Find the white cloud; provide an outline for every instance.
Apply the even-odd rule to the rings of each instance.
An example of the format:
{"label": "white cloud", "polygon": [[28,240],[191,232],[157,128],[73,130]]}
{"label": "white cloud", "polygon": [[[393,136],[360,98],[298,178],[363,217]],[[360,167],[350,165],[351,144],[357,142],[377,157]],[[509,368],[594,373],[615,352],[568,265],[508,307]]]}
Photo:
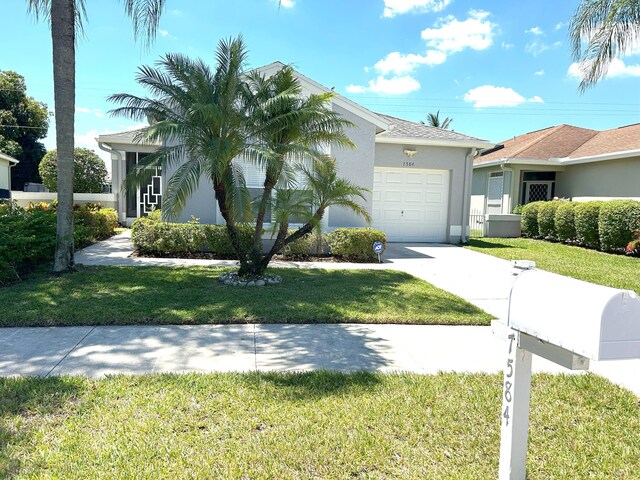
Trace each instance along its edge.
{"label": "white cloud", "polygon": [[391,73],[400,74],[413,72],[418,65],[437,65],[445,62],[447,58],[446,54],[442,52],[434,50],[428,50],[425,55],[407,54],[402,54],[398,52],[391,52],[383,59],[377,62],[374,66],[377,71],[384,75]]}
{"label": "white cloud", "polygon": [[503,41],[501,45],[503,49],[504,48],[506,50],[510,49],[514,47],[514,44],[512,43],[505,42]]}
{"label": "white cloud", "polygon": [[525,47],[525,51],[531,54],[536,57],[544,52],[548,50],[555,49],[559,48],[563,42],[557,41],[550,45],[545,43],[538,39],[536,39],[528,43]]}
{"label": "white cloud", "polygon": [[[605,78],[628,77],[640,77],[640,64],[630,65],[626,65],[623,60],[615,58],[611,61]],[[581,64],[579,63],[572,63],[568,69],[567,75],[571,78],[582,79]]]}
{"label": "white cloud", "polygon": [[360,93],[369,92],[393,95],[400,95],[410,93],[420,89],[421,85],[416,79],[408,75],[396,76],[390,78],[386,78],[383,76],[379,76],[374,80],[369,81],[368,86],[349,85],[346,89],[348,93]]}
{"label": "white cloud", "polygon": [[436,24],[436,28],[428,28],[422,31],[421,35],[423,39],[427,41],[427,46],[439,51],[446,53],[452,53],[461,51],[467,48],[478,50],[484,50],[493,44],[493,30],[495,25],[486,19],[490,14],[484,11],[471,10],[467,19],[461,22],[451,15],[441,19]]}
{"label": "white cloud", "polygon": [[490,85],[485,85],[469,90],[464,97],[465,101],[474,103],[475,108],[495,107],[506,106],[513,107],[527,102],[536,103],[543,103],[542,97],[537,96],[527,99],[512,89],[504,87],[498,87]]}
{"label": "white cloud", "polygon": [[102,118],[106,116],[105,115],[100,109],[91,109],[87,107],[76,107],[75,111],[76,113],[89,114],[93,114],[93,115],[98,118]]}
{"label": "white cloud", "polygon": [[383,13],[383,17],[390,18],[395,17],[393,16],[409,13],[420,13],[437,12],[442,10],[448,6],[453,0],[384,0],[385,7]]}
{"label": "white cloud", "polygon": [[545,72],[542,68],[541,70],[536,71],[535,70],[534,75],[539,76],[544,76]]}
{"label": "white cloud", "polygon": [[554,30],[560,30],[568,26],[568,22],[560,22],[555,25]]}
{"label": "white cloud", "polygon": [[528,33],[536,36],[540,36],[544,33],[540,27],[536,26],[525,31],[525,33]]}
{"label": "white cloud", "polygon": [[159,29],[158,32],[162,37],[167,37],[169,34],[170,33],[166,30]]}
{"label": "white cloud", "polygon": [[[280,0],[279,5],[284,8],[293,8],[295,5],[295,0]],[[276,2],[279,0],[275,0]]]}

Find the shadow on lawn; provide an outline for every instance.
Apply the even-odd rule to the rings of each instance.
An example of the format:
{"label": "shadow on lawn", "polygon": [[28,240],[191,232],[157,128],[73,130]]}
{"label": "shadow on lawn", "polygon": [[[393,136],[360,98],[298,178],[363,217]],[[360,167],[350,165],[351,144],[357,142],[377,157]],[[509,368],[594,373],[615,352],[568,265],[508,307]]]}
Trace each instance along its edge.
{"label": "shadow on lawn", "polygon": [[492,242],[488,242],[483,240],[477,239],[469,239],[468,245],[472,247],[480,248],[485,249],[507,249],[516,248],[512,246],[500,243]]}
{"label": "shadow on lawn", "polygon": [[[11,454],[11,449],[7,448],[9,445],[27,442],[31,433],[29,429],[29,416],[54,415],[68,405],[84,389],[81,379],[76,379],[56,377],[46,378],[39,377],[21,378],[0,378],[0,419],[5,420],[0,426],[0,478],[13,478],[19,475],[22,468],[20,458]],[[19,416],[25,419],[25,423],[19,422],[12,422],[11,417]],[[12,428],[6,427],[14,423]]]}

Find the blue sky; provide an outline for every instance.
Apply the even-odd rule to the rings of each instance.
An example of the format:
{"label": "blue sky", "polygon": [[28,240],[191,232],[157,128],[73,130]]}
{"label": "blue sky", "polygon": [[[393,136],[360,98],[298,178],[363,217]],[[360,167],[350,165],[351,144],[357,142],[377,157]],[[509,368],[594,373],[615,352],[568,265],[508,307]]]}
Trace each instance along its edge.
{"label": "blue sky", "polygon": [[[156,42],[149,50],[134,42],[130,22],[124,16],[122,5],[114,0],[87,0],[88,20],[84,37],[77,47],[76,145],[97,149],[96,134],[126,130],[135,126],[131,121],[108,116],[107,96],[116,92],[143,93],[134,81],[137,66],[154,62],[165,52],[179,52],[214,63],[214,52],[219,39],[243,34],[250,52],[250,68],[278,61],[289,63],[305,75],[372,110],[417,121],[440,109],[441,115],[453,117],[453,130],[497,142],[522,133],[562,123],[603,130],[640,121],[640,50],[615,62],[607,79],[580,95],[567,40],[567,24],[579,1],[361,0],[283,0],[279,7],[276,0],[169,0]],[[16,71],[26,77],[29,95],[53,107],[51,44],[49,27],[27,16],[26,0],[2,0],[0,23],[3,39],[0,54],[0,69]],[[45,146],[54,148],[55,131],[51,127]]]}

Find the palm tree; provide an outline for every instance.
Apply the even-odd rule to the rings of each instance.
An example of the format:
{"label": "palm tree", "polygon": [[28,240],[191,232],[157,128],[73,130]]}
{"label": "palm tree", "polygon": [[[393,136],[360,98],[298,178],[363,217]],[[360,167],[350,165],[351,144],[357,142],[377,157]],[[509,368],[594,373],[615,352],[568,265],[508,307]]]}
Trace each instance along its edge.
{"label": "palm tree", "polygon": [[[56,237],[56,248],[54,258],[53,272],[59,273],[71,270],[74,266],[73,237],[73,165],[75,98],[75,43],[86,19],[85,0],[27,0],[29,10],[36,18],[50,20],[51,28],[54,73],[54,89],[56,136],[56,143],[58,155],[58,188],[57,197],[58,203]],[[143,34],[148,45],[154,38],[162,11],[166,0],[123,0],[126,14],[132,19],[135,38]]]}
{"label": "palm tree", "polygon": [[[210,180],[232,245],[240,263],[240,276],[258,276],[263,274],[272,257],[287,244],[311,232],[331,205],[342,205],[369,216],[352,198],[364,196],[361,188],[336,178],[334,162],[321,150],[324,145],[353,146],[343,130],[352,124],[330,109],[333,92],[303,97],[299,83],[289,66],[268,78],[256,72],[245,72],[246,50],[241,37],[220,42],[216,54],[217,64],[214,72],[202,60],[193,60],[181,55],[166,55],[157,63],[157,68],[141,67],[136,80],[152,93],[152,98],[121,94],[112,95],[110,100],[123,105],[110,113],[134,119],[153,119],[151,126],[140,134],[140,139],[162,142],[163,146],[157,152],[146,157],[127,180],[128,188],[140,185],[146,176],[145,169],[152,165],[161,165],[164,171],[175,167],[175,173],[169,178],[163,199],[163,215],[171,220],[179,215],[204,176]],[[251,199],[243,174],[242,161],[264,169],[265,177],[262,193]],[[262,232],[271,206],[277,233],[273,248],[265,253],[262,247]],[[240,241],[239,226],[250,221],[254,227],[253,243],[248,247]],[[306,216],[305,224],[288,235],[289,218]],[[327,183],[321,190],[315,187],[314,178],[324,175]]]}
{"label": "palm tree", "polygon": [[640,39],[640,0],[582,0],[572,17],[569,28],[569,34],[574,59],[580,63],[582,76],[579,89],[583,91],[594,85],[607,74],[608,68],[612,60],[631,51]]}
{"label": "palm tree", "polygon": [[449,116],[442,120],[440,120],[439,113],[439,109],[435,114],[429,113],[427,118],[427,122],[421,121],[421,124],[443,129],[448,129],[453,120]]}

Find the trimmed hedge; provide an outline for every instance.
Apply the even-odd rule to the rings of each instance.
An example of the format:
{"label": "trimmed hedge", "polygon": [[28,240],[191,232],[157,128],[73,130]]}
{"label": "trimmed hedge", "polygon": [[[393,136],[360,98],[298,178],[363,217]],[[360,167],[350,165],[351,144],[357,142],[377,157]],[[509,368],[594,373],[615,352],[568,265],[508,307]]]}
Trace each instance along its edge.
{"label": "trimmed hedge", "polygon": [[576,206],[576,203],[572,202],[558,202],[561,204],[556,208],[555,219],[555,229],[556,237],[559,241],[566,242],[575,240],[576,236],[575,219],[574,214]]}
{"label": "trimmed hedge", "polygon": [[637,238],[640,232],[640,202],[631,200],[613,200],[604,203],[600,210],[598,228],[601,247],[602,251],[617,252],[624,252],[628,243]]}
{"label": "trimmed hedge", "polygon": [[327,234],[327,240],[332,254],[351,261],[366,262],[377,261],[377,256],[372,252],[373,242],[380,241],[386,246],[386,235],[381,231],[368,228],[339,228]]}
{"label": "trimmed hedge", "polygon": [[558,201],[550,201],[546,202],[542,202],[538,208],[538,228],[540,237],[549,240],[555,240],[556,238],[555,220],[556,212],[562,202]]}
{"label": "trimmed hedge", "polygon": [[[293,242],[286,245],[284,249],[284,255],[307,256],[320,254],[324,253],[326,242],[325,236],[316,232],[312,232]],[[296,230],[290,230],[287,234],[292,235]]]}
{"label": "trimmed hedge", "polygon": [[591,202],[577,203],[574,212],[574,221],[576,233],[576,240],[580,245],[588,248],[599,249],[600,245],[598,224],[600,209],[605,202],[599,201],[589,201]]}
{"label": "trimmed hedge", "polygon": [[[132,242],[139,252],[145,255],[179,255],[203,252],[208,252],[223,256],[232,256],[234,252],[228,237],[226,226],[222,225],[216,225],[189,223],[172,223],[159,221],[159,215],[151,215],[136,220],[132,226]],[[254,228],[248,225],[237,226],[241,240],[249,249],[253,239]]]}
{"label": "trimmed hedge", "polygon": [[521,233],[523,237],[538,238],[540,235],[538,223],[538,212],[540,207],[544,202],[538,201],[540,202],[533,202],[526,205],[522,208],[521,219]]}
{"label": "trimmed hedge", "polygon": [[[0,286],[20,279],[20,272],[28,270],[38,263],[52,260],[54,255],[56,240],[56,211],[55,206],[42,203],[23,208],[12,202],[1,202],[0,207]],[[98,206],[76,207],[74,211],[74,245],[78,248],[113,235],[117,222],[117,216],[114,209],[102,209]]]}

